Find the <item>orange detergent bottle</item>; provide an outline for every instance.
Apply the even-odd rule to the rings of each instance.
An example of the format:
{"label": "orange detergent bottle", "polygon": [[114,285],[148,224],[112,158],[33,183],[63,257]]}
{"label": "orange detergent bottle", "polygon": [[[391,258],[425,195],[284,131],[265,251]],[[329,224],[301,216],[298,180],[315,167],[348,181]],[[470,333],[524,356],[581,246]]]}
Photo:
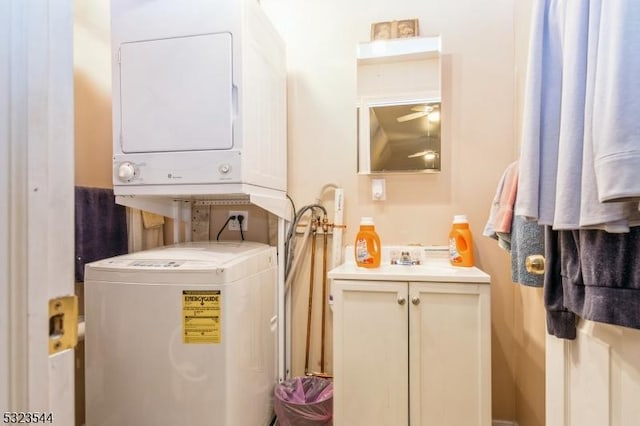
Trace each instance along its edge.
{"label": "orange detergent bottle", "polygon": [[474,265],[472,242],[472,237],[468,221],[466,215],[455,215],[450,233],[449,234],[449,255],[450,263],[454,266],[459,266],[470,267]]}
{"label": "orange detergent bottle", "polygon": [[375,268],[380,266],[381,258],[381,245],[379,237],[375,230],[373,218],[369,217],[362,217],[361,219],[359,231],[357,234],[354,247],[356,264],[360,267],[371,268]]}

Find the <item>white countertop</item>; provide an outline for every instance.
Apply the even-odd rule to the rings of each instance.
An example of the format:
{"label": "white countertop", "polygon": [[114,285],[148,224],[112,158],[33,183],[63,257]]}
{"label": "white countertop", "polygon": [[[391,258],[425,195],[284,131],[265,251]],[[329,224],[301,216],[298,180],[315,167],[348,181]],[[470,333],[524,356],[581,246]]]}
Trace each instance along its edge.
{"label": "white countertop", "polygon": [[[345,263],[329,271],[328,277],[334,279],[389,281],[457,282],[464,283],[490,283],[490,276],[476,267],[465,267],[453,266],[449,263],[447,247],[442,246],[428,246],[424,247],[408,246],[393,246],[383,247],[381,267],[375,268],[365,268],[356,266],[353,254],[353,246],[346,246],[345,251]],[[419,264],[406,265],[392,264],[398,256],[403,251],[411,254],[412,259],[417,260]]]}

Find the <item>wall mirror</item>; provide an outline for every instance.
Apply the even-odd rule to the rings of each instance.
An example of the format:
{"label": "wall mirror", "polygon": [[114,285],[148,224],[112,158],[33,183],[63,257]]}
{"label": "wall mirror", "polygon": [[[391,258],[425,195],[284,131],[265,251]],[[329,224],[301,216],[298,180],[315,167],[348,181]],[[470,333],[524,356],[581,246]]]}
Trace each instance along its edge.
{"label": "wall mirror", "polygon": [[439,98],[412,99],[377,101],[364,101],[358,109],[358,172],[362,174],[393,173],[433,173],[441,171],[441,126],[440,121],[441,103]]}

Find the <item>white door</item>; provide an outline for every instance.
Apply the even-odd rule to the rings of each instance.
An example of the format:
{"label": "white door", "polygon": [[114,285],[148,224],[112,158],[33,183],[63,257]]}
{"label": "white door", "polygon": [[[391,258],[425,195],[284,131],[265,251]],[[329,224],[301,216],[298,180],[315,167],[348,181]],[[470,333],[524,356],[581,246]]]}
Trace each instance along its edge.
{"label": "white door", "polygon": [[579,321],[575,340],[559,339],[553,336],[546,336],[546,426],[634,426],[640,424],[640,339],[640,330],[582,320]]}
{"label": "white door", "polygon": [[74,240],[73,209],[73,123],[72,0],[2,0],[0,7],[0,281],[0,411],[30,413],[2,418],[3,423],[35,423],[36,412],[38,421],[68,426],[74,425],[74,356],[72,348],[49,356],[49,300],[58,296],[73,295]]}
{"label": "white door", "polygon": [[332,288],[334,299],[334,425],[339,426],[383,426],[408,424],[408,341],[407,282],[346,281],[334,280]]}

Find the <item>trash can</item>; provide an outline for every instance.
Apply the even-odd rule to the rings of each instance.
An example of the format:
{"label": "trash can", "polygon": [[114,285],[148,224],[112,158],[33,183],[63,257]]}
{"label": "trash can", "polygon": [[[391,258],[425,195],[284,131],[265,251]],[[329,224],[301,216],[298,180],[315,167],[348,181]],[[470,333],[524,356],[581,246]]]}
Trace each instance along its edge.
{"label": "trash can", "polygon": [[333,414],[333,385],[331,381],[318,377],[308,377],[304,376],[286,380],[276,385],[274,392],[274,410],[276,414],[279,426],[331,426]]}

